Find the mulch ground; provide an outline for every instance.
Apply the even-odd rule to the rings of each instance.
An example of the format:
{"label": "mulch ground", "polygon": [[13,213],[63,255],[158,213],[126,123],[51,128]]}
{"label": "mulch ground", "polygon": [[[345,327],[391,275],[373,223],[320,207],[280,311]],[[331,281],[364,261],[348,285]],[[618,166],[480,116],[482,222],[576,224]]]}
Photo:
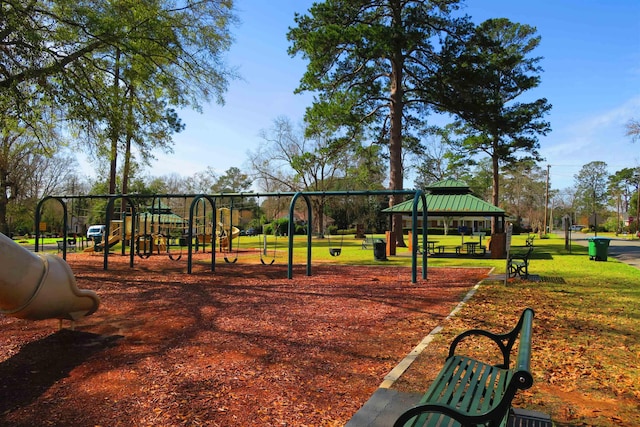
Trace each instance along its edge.
{"label": "mulch ground", "polygon": [[133,269],[128,267],[128,259],[118,256],[110,257],[109,270],[104,272],[100,255],[69,254],[68,259],[80,288],[95,290],[102,300],[99,310],[70,329],[67,321],[59,331],[57,319],[35,322],[0,316],[0,426],[198,426],[343,426],[367,400],[388,372],[448,314],[468,290],[488,274],[488,269],[430,268],[427,280],[412,285],[410,269],[401,267],[314,265],[312,277],[305,276],[305,266],[295,266],[293,281],[286,278],[286,265],[237,264],[216,266],[215,274],[202,264],[195,264],[194,273],[187,276],[185,260],[175,262],[160,256],[138,261]]}

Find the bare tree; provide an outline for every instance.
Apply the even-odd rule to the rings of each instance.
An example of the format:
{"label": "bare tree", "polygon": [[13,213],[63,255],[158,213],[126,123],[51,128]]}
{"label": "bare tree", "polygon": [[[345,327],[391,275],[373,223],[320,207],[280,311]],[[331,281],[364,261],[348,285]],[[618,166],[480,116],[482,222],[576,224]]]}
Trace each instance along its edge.
{"label": "bare tree", "polygon": [[631,119],[626,125],[626,135],[631,137],[634,142],[640,139],[640,120],[635,119]]}
{"label": "bare tree", "polygon": [[[285,117],[280,117],[274,120],[274,125],[270,130],[261,132],[261,137],[266,142],[258,147],[257,151],[249,153],[249,160],[254,173],[254,179],[262,190],[271,191],[283,189],[290,191],[326,191],[334,189],[337,184],[345,185],[344,178],[347,172],[353,152],[349,148],[342,145],[335,144],[328,135],[315,135],[311,137],[306,137],[304,128],[296,129],[289,119]],[[318,233],[322,233],[322,229],[324,206],[324,200],[320,198],[312,200],[318,221],[316,225]]]}

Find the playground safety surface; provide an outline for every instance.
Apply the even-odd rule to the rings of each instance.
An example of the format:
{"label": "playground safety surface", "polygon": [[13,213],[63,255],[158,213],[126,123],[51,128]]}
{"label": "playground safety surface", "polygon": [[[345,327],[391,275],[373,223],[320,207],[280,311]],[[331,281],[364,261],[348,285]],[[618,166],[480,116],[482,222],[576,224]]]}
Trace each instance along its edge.
{"label": "playground safety surface", "polygon": [[186,275],[186,261],[171,261],[165,256],[153,256],[129,268],[127,257],[110,256],[109,271],[102,270],[102,256],[70,253],[67,259],[81,288],[95,290],[103,301],[97,313],[78,322],[73,330],[58,330],[58,320],[34,322],[0,316],[0,426],[181,426],[343,426],[374,392],[386,374],[452,311],[466,292],[489,273],[487,268],[429,268],[428,278],[412,285],[410,268],[382,266],[313,265],[313,276],[305,276],[305,266],[295,266],[293,280],[286,279],[286,266],[239,263],[217,265],[215,274],[203,263],[195,263],[194,274]]}

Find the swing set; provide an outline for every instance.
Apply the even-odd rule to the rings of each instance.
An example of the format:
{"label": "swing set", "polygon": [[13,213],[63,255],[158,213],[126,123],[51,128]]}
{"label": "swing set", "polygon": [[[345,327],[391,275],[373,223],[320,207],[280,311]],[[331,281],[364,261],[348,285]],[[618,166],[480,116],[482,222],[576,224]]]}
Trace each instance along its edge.
{"label": "swing set", "polygon": [[[219,246],[221,251],[225,250],[223,257],[225,262],[229,264],[236,263],[239,255],[240,239],[241,234],[239,228],[233,224],[239,225],[239,214],[233,208],[233,200],[229,208],[218,208],[218,215],[219,219],[218,221],[219,231],[217,232],[218,236]],[[237,239],[235,246],[235,252],[233,260],[227,255],[233,251],[233,239]],[[234,222],[234,217],[237,218]]]}
{"label": "swing set", "polygon": [[[135,243],[135,247],[136,255],[142,259],[146,259],[150,257],[155,249],[158,254],[166,253],[171,260],[177,261],[181,259],[183,250],[181,242],[181,236],[183,235],[184,219],[173,214],[168,206],[161,203],[161,199],[154,197],[150,208],[145,212],[139,214],[137,218],[138,228],[141,232],[136,236]],[[159,203],[156,208],[156,198]]]}
{"label": "swing set", "polygon": [[[418,264],[417,260],[419,203],[424,223],[427,216],[426,198],[421,190],[377,190],[373,191],[315,191],[276,193],[258,193],[196,194],[128,195],[124,194],[85,196],[72,195],[60,196],[47,196],[38,203],[35,220],[36,238],[35,250],[38,251],[42,205],[52,198],[62,206],[64,216],[63,229],[65,239],[67,232],[67,201],[77,199],[106,199],[105,219],[99,221],[106,225],[105,234],[109,235],[112,224],[112,215],[115,210],[114,204],[118,200],[128,204],[131,210],[131,218],[136,218],[137,201],[146,198],[192,198],[188,220],[183,219],[180,226],[187,229],[187,235],[182,234],[181,239],[186,238],[187,262],[187,273],[192,274],[194,245],[197,252],[200,237],[209,238],[211,243],[215,245],[215,232],[208,235],[206,231],[200,236],[196,219],[200,202],[204,205],[210,205],[212,209],[210,217],[204,216],[205,220],[200,226],[208,227],[212,232],[216,223],[216,202],[224,198],[235,197],[290,197],[289,210],[289,225],[285,233],[288,237],[288,259],[287,278],[293,279],[293,255],[295,224],[293,220],[298,199],[304,198],[306,206],[306,237],[307,241],[306,256],[306,274],[311,277],[311,260],[313,212],[311,206],[311,197],[338,196],[395,196],[414,196],[411,213],[411,227],[413,242],[411,256],[411,265],[412,283],[416,282]],[[129,248],[129,266],[133,268],[137,250],[141,257],[150,256],[153,243],[160,247],[159,252],[166,251],[172,259],[180,259],[182,255],[182,240],[175,245],[175,238],[169,225],[168,233],[146,231],[145,226],[141,226],[142,232],[136,232],[137,221],[131,223],[131,230],[127,236],[123,230],[122,239],[131,241],[122,245],[122,256]],[[268,257],[268,251],[262,252],[261,264],[270,265],[275,258],[277,243],[277,232],[274,238],[273,257]],[[344,240],[344,233],[338,245],[336,240],[330,244],[330,255],[341,256]],[[103,250],[104,269],[108,271],[108,260],[112,253]],[[426,270],[427,258],[422,255],[422,275],[426,280]],[[211,250],[211,272],[215,271],[215,250]],[[426,244],[426,227],[422,227],[422,244]],[[156,220],[153,215],[146,219],[147,224]],[[63,247],[63,257],[66,255]]]}
{"label": "swing set", "polygon": [[[327,236],[329,249],[329,254],[333,257],[338,257],[342,254],[342,250],[344,241],[345,230],[339,233],[341,236],[339,242],[339,246],[332,245],[331,238],[331,234],[325,226],[325,235]],[[345,215],[347,227],[350,225],[349,219],[349,212],[348,208],[349,204],[349,200],[345,205]],[[324,206],[324,195],[322,201],[322,206]],[[336,230],[337,232],[340,230]],[[335,243],[335,237],[334,240]]]}
{"label": "swing set", "polygon": [[344,237],[344,233],[341,233],[340,243],[340,247],[332,247],[331,245],[331,241],[330,234],[327,234],[329,243],[329,252],[331,256],[336,257],[340,256],[342,252],[342,249]]}
{"label": "swing set", "polygon": [[[220,246],[220,250],[226,249],[223,256],[225,262],[229,264],[233,264],[237,262],[239,256],[241,233],[239,228],[241,221],[242,212],[233,210],[233,201],[230,208],[222,208],[218,209],[218,224],[219,228],[218,237]],[[263,241],[261,250],[259,251],[261,264],[266,265],[274,265],[276,258],[277,246],[278,242],[279,228],[276,222],[271,224],[273,231],[273,244],[271,252],[273,254],[269,257],[269,243],[268,234],[264,232],[266,224],[262,224],[261,229],[263,230],[262,237]],[[231,253],[235,253],[233,259],[228,255]],[[233,239],[236,239],[234,244]]]}

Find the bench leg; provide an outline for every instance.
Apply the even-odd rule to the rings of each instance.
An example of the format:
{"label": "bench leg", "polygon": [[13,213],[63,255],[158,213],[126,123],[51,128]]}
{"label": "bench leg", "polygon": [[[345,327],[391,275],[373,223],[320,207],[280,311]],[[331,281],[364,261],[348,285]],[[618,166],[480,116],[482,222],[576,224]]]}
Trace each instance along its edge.
{"label": "bench leg", "polygon": [[528,277],[528,262],[525,262],[525,263],[522,267],[520,274],[522,278],[527,279]]}
{"label": "bench leg", "polygon": [[524,263],[519,263],[515,265],[510,265],[509,277],[515,277],[516,275],[520,277],[520,278],[527,279],[528,277],[528,263],[526,262]]}
{"label": "bench leg", "polygon": [[507,270],[508,276],[509,278],[513,278],[517,276],[515,275],[518,275],[518,267],[511,263],[508,266],[508,272]]}

